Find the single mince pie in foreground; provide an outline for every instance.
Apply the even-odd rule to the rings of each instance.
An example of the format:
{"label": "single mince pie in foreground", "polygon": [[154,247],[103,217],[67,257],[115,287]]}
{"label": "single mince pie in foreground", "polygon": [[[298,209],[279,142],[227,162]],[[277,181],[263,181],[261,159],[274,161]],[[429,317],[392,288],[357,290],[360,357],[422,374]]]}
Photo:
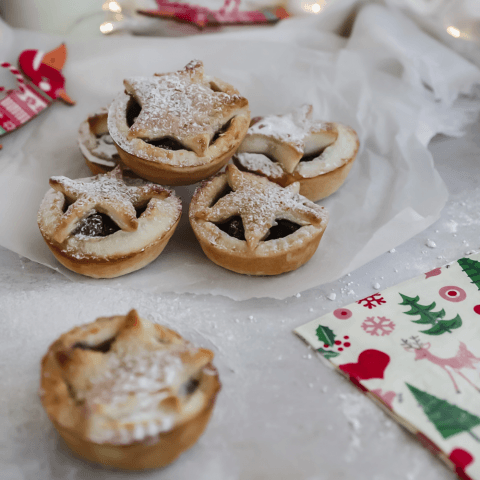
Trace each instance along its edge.
{"label": "single mince pie in foreground", "polygon": [[[108,116],[108,109],[104,108],[91,115],[80,125],[78,139],[79,147],[87,165],[94,175],[106,173],[116,167],[120,162],[120,158],[112,138],[108,132],[107,122]],[[132,174],[134,173],[124,169],[124,174]]]}
{"label": "single mince pie in foreground", "polygon": [[229,160],[242,141],[249,127],[250,115],[247,99],[241,96],[235,88],[222,80],[204,75],[203,64],[199,61],[192,61],[182,70],[173,73],[157,74],[151,77],[132,77],[124,80],[125,91],[116,98],[109,109],[108,128],[124,164],[141,177],[164,185],[182,185],[193,184],[218,172]]}
{"label": "single mince pie in foreground", "polygon": [[64,177],[51,177],[50,182],[51,189],[47,192],[41,204],[37,218],[40,231],[47,244],[59,262],[72,271],[95,278],[112,278],[138,270],[154,260],[163,250],[178,224],[181,214],[181,201],[170,191],[158,185],[151,184],[139,179],[124,178],[118,165],[114,170],[106,174],[83,179],[74,180]]}
{"label": "single mince pie in foreground", "polygon": [[140,318],[133,309],[125,316],[106,317],[69,331],[52,344],[42,361],[40,395],[43,406],[53,424],[70,448],[80,456],[91,461],[118,468],[136,470],[161,467],[170,463],[195,443],[206,427],[220,386],[217,370],[212,365],[213,354],[210,350],[194,347],[174,331]]}
{"label": "single mince pie in foreground", "polygon": [[189,217],[194,232],[206,256],[218,265],[238,273],[253,275],[274,275],[294,270],[308,261],[315,252],[327,226],[328,216],[326,210],[298,194],[300,185],[296,183],[284,188],[263,177],[238,170],[234,165],[228,165],[225,172],[205,182],[195,193],[190,206]]}
{"label": "single mince pie in foreground", "polygon": [[346,125],[311,120],[312,110],[311,105],[305,105],[291,113],[283,115],[273,115],[254,119],[243,142],[234,158],[234,163],[242,170],[259,174],[284,187],[296,182],[300,182],[300,193],[315,202],[334,193],[344,182],[352,166],[358,152],[359,142],[356,132]]}

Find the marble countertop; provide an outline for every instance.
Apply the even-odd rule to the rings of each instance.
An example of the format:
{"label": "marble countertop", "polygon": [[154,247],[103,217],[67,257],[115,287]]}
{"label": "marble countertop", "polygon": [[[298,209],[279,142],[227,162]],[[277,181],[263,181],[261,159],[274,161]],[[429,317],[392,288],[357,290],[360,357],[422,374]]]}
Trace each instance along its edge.
{"label": "marble countertop", "polygon": [[[480,121],[470,126],[465,136],[457,139],[437,135],[430,144],[436,167],[449,189],[449,199],[438,220],[425,231],[339,280],[297,294],[285,300],[262,298],[240,301],[220,296],[164,293],[160,295],[134,290],[74,283],[52,270],[0,247],[0,386],[4,394],[0,396],[0,478],[7,480],[54,480],[129,479],[134,478],[164,480],[328,480],[446,480],[455,478],[454,474],[351,384],[324,364],[292,331],[296,328],[326,313],[457,259],[480,248]],[[167,325],[197,345],[212,349],[223,386],[208,427],[196,445],[165,469],[135,474],[110,470],[84,462],[71,454],[50,423],[38,399],[40,360],[50,344],[61,334],[76,325],[93,321],[98,317],[126,313],[135,307],[142,317]]]}
{"label": "marble countertop", "polygon": [[40,358],[53,340],[75,325],[92,321],[99,316],[125,313],[135,307],[144,317],[170,326],[195,343],[213,350],[223,386],[209,426],[197,444],[172,465],[162,470],[138,474],[140,478],[175,480],[191,478],[210,480],[243,479],[401,479],[444,480],[454,478],[453,474],[399,426],[339,375],[326,367],[292,332],[294,328],[337,308],[369,295],[379,288],[383,289],[454,260],[480,247],[480,190],[479,186],[480,122],[472,125],[464,138],[435,137],[430,146],[436,165],[450,192],[450,198],[438,221],[414,238],[337,281],[300,293],[285,300],[259,299],[237,302],[222,296],[164,294],[158,295],[136,291],[72,283],[56,272],[23,258],[5,249],[0,249],[0,320],[3,332],[0,342],[0,384],[4,393],[0,399],[0,434],[2,479],[81,479],[132,478],[132,474],[116,472],[91,465],[73,456],[51,426],[37,397]]}

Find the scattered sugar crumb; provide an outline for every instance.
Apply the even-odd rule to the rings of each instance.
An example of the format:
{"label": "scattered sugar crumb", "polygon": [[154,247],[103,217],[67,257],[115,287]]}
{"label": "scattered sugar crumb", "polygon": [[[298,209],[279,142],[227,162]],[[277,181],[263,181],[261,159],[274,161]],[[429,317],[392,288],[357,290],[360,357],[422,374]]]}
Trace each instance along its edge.
{"label": "scattered sugar crumb", "polygon": [[394,253],[397,251],[395,250],[397,249],[393,248],[389,250],[389,253]]}
{"label": "scattered sugar crumb", "polygon": [[302,294],[299,293],[295,294],[296,299],[297,298],[300,298],[302,296],[300,295]]}
{"label": "scattered sugar crumb", "polygon": [[432,249],[437,247],[436,243],[432,240],[431,239],[427,239],[427,240],[425,244],[427,247],[432,248]]}
{"label": "scattered sugar crumb", "polygon": [[328,300],[334,301],[336,298],[336,294],[334,293],[330,293],[327,297]]}
{"label": "scattered sugar crumb", "polygon": [[378,283],[374,283],[373,286],[374,289],[379,290],[381,287],[382,286]]}

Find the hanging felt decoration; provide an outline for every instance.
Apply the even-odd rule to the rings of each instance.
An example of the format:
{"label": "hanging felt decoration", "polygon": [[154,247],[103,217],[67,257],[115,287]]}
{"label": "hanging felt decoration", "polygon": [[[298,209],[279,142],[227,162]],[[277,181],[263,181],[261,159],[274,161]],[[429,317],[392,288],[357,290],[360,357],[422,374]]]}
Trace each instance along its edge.
{"label": "hanging felt decoration", "polygon": [[282,19],[290,17],[288,13],[283,7],[267,8],[261,10],[243,11],[239,10],[240,0],[226,0],[223,6],[219,10],[214,10],[201,6],[184,3],[174,2],[167,0],[156,0],[157,4],[157,9],[153,10],[137,10],[140,14],[175,20],[181,22],[191,23],[199,28],[210,26],[249,24],[262,24],[275,23]]}
{"label": "hanging felt decoration", "polygon": [[69,105],[76,104],[67,94],[65,90],[65,79],[61,71],[65,63],[67,52],[66,47],[63,43],[57,48],[46,53],[39,50],[26,50],[21,53],[18,61],[20,69],[7,62],[1,63],[0,66],[10,71],[17,80],[17,88],[8,90],[0,86],[0,92],[6,92],[6,96],[0,100],[0,136],[18,129],[45,109],[54,101],[59,98]]}

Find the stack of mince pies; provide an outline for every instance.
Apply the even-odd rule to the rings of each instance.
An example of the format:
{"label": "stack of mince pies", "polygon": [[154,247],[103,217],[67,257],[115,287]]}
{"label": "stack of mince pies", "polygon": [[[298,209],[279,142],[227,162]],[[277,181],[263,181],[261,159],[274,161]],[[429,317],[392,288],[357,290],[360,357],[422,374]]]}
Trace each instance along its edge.
{"label": "stack of mince pies", "polygon": [[312,106],[305,105],[288,114],[257,117],[251,121],[248,101],[231,85],[217,78],[205,75],[202,62],[194,60],[177,72],[156,74],[151,77],[131,77],[124,80],[124,91],[115,98],[108,109],[101,109],[83,122],[79,132],[79,147],[94,177],[72,180],[65,177],[53,177],[38,214],[38,224],[45,241],[57,259],[66,267],[78,273],[97,278],[112,278],[135,271],[151,262],[160,254],[173,234],[181,216],[181,202],[170,187],[193,184],[202,181],[191,201],[189,212],[190,224],[206,256],[216,264],[235,272],[251,275],[275,275],[297,269],[311,258],[318,246],[328,222],[328,215],[324,208],[312,203],[334,193],[346,179],[359,148],[358,136],[346,125],[312,120]]}

